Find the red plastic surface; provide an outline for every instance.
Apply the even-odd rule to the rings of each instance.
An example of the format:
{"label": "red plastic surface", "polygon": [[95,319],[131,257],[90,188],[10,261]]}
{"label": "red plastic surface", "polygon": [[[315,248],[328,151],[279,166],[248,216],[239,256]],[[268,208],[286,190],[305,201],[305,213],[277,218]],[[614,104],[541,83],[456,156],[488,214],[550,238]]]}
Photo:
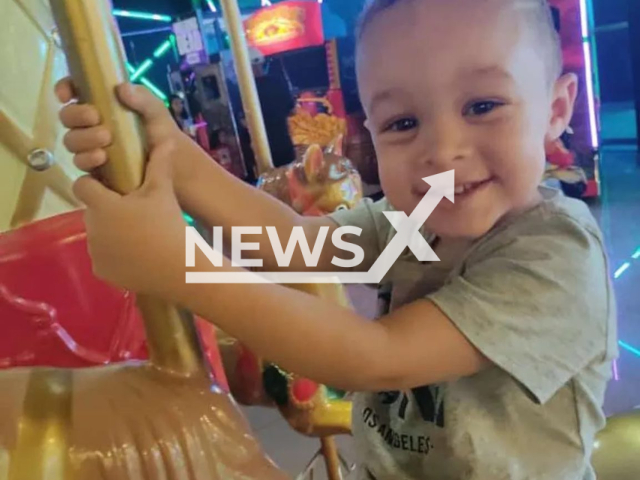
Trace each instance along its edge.
{"label": "red plastic surface", "polygon": [[[81,210],[37,222],[0,235],[0,368],[24,366],[44,366],[74,368],[101,365],[131,360],[142,360],[147,358],[143,324],[135,303],[135,296],[106,284],[93,275],[87,248],[85,229]],[[200,320],[198,324],[204,344],[216,378],[223,388],[227,388],[215,339],[215,331],[211,325]]]}

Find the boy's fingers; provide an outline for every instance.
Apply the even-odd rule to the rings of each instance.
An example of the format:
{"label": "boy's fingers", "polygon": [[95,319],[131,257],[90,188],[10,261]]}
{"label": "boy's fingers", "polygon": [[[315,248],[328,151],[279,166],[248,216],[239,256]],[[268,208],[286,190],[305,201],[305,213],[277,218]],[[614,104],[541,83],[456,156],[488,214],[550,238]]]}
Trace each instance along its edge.
{"label": "boy's fingers", "polygon": [[101,121],[100,115],[97,109],[90,105],[72,104],[63,108],[60,112],[60,119],[63,125],[67,128],[80,128],[93,127],[99,125]]}
{"label": "boy's fingers", "polygon": [[172,142],[166,142],[153,152],[147,167],[144,186],[148,188],[172,188],[173,184],[173,178],[172,173],[173,163],[171,159],[174,149]]}
{"label": "boy's fingers", "polygon": [[79,178],[73,185],[73,192],[77,199],[89,208],[94,208],[103,206],[109,202],[113,201],[121,197],[119,194],[111,190],[110,190],[93,177],[87,175]]}
{"label": "boy's fingers", "polygon": [[77,168],[83,171],[88,172],[92,171],[99,167],[103,166],[107,161],[107,155],[105,150],[101,149],[98,149],[87,152],[81,153],[75,156],[74,161]]}
{"label": "boy's fingers", "polygon": [[76,93],[72,82],[70,77],[67,77],[57,82],[54,89],[56,95],[58,99],[61,103],[65,104],[76,98]]}
{"label": "boy's fingers", "polygon": [[109,130],[101,126],[82,129],[72,130],[67,133],[64,138],[64,146],[72,153],[78,154],[108,147],[112,142],[112,136]]}
{"label": "boy's fingers", "polygon": [[129,84],[125,84],[118,87],[117,93],[123,104],[130,109],[140,114],[146,123],[162,123],[172,127],[175,125],[167,109],[162,101],[151,93],[148,89],[142,86]]}

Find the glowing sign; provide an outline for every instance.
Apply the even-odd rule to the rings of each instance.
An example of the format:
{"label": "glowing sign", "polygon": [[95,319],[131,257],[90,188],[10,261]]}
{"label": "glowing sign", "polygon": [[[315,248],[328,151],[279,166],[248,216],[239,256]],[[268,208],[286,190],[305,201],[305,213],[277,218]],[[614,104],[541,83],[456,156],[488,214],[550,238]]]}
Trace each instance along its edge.
{"label": "glowing sign", "polygon": [[320,3],[304,1],[286,1],[260,10],[245,22],[245,29],[249,45],[258,49],[265,55],[271,55],[291,50],[315,46],[324,45],[324,40],[321,9]]}

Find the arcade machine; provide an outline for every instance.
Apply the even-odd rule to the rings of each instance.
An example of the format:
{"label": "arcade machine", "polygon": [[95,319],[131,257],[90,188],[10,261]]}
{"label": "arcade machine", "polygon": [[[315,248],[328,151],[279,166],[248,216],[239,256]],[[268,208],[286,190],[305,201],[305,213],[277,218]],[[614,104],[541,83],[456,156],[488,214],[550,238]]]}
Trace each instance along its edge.
{"label": "arcade machine", "polygon": [[177,70],[168,72],[171,91],[184,99],[194,124],[200,126],[198,142],[219,163],[230,172],[240,178],[245,178],[247,174],[246,165],[237,138],[237,126],[232,115],[225,74],[221,66],[219,56],[210,54],[201,33],[200,23],[196,15],[174,23],[173,27],[181,63]]}
{"label": "arcade machine", "polygon": [[253,14],[244,22],[249,45],[261,53],[278,73],[286,78],[295,97],[298,105],[290,123],[291,134],[295,145],[303,151],[305,146],[316,143],[323,148],[327,148],[337,135],[346,134],[346,125],[343,101],[337,71],[332,56],[335,56],[335,41],[325,41],[322,21],[321,6],[318,2],[296,1],[285,1],[259,10]]}
{"label": "arcade machine", "polygon": [[300,159],[310,144],[318,144],[325,148],[334,144],[337,136],[344,137],[343,152],[355,166],[361,177],[365,196],[379,191],[376,159],[372,143],[364,124],[364,117],[358,112],[349,111],[346,105],[342,82],[343,78],[342,38],[327,39],[323,32],[321,2],[295,1],[285,1],[260,9],[245,20],[245,26],[250,46],[262,52],[289,81],[297,99],[297,107],[289,122],[291,136]]}

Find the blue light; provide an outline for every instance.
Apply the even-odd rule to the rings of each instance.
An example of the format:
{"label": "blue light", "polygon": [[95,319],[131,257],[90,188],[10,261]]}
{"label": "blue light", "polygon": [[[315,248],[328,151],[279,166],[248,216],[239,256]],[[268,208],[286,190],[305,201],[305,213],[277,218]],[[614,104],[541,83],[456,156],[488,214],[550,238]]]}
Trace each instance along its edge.
{"label": "blue light", "polygon": [[166,40],[161,46],[157,48],[153,55],[155,58],[159,58],[163,56],[172,46],[172,42],[170,40]]}
{"label": "blue light", "polygon": [[614,277],[616,279],[620,278],[631,266],[632,265],[628,262],[627,262],[624,264],[615,272]]}
{"label": "blue light", "polygon": [[632,258],[636,260],[639,259],[640,259],[640,246],[634,254],[633,254]]}
{"label": "blue light", "polygon": [[168,23],[173,22],[172,17],[165,15],[155,14],[143,12],[130,11],[128,10],[114,9],[113,12],[114,16],[121,17],[138,19],[145,20],[150,20],[163,22]]}
{"label": "blue light", "polygon": [[619,341],[619,345],[626,350],[636,355],[636,356],[640,357],[640,350],[637,349],[626,343],[622,341]]}
{"label": "blue light", "polygon": [[131,76],[131,82],[135,81],[150,69],[153,65],[153,61],[149,59],[146,59],[142,64]]}
{"label": "blue light", "polygon": [[[156,86],[145,77],[142,77],[138,80],[144,85],[153,93],[167,104],[168,102],[168,97]],[[135,68],[131,64],[127,63],[126,66],[130,74],[135,73]]]}

